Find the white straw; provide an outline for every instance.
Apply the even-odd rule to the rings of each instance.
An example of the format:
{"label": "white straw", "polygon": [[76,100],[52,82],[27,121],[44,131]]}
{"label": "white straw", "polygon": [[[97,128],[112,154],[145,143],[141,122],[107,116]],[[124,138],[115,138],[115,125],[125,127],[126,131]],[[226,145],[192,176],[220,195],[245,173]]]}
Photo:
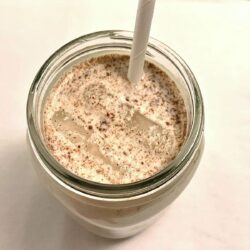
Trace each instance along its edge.
{"label": "white straw", "polygon": [[144,62],[149,36],[151,25],[154,10],[155,0],[139,0],[138,5],[136,20],[133,39],[132,50],[130,55],[130,59],[128,73],[128,79],[133,83],[138,83],[141,78],[143,74],[143,70]]}

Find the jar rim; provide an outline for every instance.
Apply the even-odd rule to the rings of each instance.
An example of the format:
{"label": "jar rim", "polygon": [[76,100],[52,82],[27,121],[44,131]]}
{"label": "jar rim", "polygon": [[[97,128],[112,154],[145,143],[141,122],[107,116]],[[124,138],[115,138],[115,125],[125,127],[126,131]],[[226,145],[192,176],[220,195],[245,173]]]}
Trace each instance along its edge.
{"label": "jar rim", "polygon": [[26,112],[29,136],[33,146],[42,162],[44,167],[50,170],[50,172],[66,184],[79,191],[99,197],[116,198],[129,197],[145,193],[154,189],[169,181],[181,171],[193,154],[202,137],[204,124],[204,110],[202,97],[200,89],[193,73],[183,59],[174,51],[162,42],[150,37],[148,45],[151,48],[165,55],[168,55],[168,59],[175,65],[178,70],[182,69],[181,74],[185,73],[191,84],[189,87],[190,95],[192,94],[193,122],[186,140],[174,160],[171,162],[163,169],[157,173],[145,179],[135,182],[123,184],[111,184],[99,183],[88,180],[75,175],[62,166],[61,164],[54,159],[47,149],[43,142],[39,132],[36,126],[35,113],[35,101],[37,86],[41,79],[46,74],[46,70],[63,54],[74,47],[87,41],[93,41],[101,37],[110,37],[117,40],[129,40],[132,44],[133,32],[120,30],[109,30],[91,33],[77,38],[69,42],[57,50],[47,59],[38,72],[33,81],[29,91]]}

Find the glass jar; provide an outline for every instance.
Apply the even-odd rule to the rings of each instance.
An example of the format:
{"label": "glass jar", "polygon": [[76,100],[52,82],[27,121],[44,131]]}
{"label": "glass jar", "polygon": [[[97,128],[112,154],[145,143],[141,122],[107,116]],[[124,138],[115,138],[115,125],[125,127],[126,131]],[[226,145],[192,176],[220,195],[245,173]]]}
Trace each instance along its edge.
{"label": "glass jar", "polygon": [[188,66],[173,50],[157,40],[150,38],[145,59],[152,62],[172,77],[175,81],[183,96],[187,110],[188,118],[187,138],[177,156],[165,169],[149,178],[133,183],[116,185],[96,183],[79,177],[68,171],[55,160],[46,147],[42,132],[42,112],[47,93],[58,78],[67,68],[78,61],[91,57],[106,54],[129,54],[131,49],[133,33],[125,31],[102,31],[80,37],[70,42],[59,49],[46,61],[37,74],[30,89],[27,105],[28,134],[27,138],[33,165],[38,175],[51,192],[72,215],[90,231],[99,235],[110,238],[122,238],[131,236],[141,231],[153,222],[161,213],[184,189],[192,177],[197,167],[203,151],[203,140],[204,114],[202,96],[195,78]]}

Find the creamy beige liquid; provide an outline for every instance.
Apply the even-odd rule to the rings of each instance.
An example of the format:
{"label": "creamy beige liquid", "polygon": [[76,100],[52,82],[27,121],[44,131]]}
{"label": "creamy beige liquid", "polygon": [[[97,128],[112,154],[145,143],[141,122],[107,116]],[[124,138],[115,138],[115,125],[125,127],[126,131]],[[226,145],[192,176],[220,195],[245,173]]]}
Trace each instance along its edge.
{"label": "creamy beige liquid", "polygon": [[52,154],[66,169],[83,178],[97,182],[114,184],[135,182],[152,176],[167,166],[169,162],[173,160],[178,153],[186,135],[187,117],[183,100],[173,80],[156,66],[146,61],[144,69],[145,73],[143,79],[137,84],[132,84],[128,81],[126,76],[128,68],[129,57],[120,55],[109,55],[95,58],[76,64],[61,76],[49,93],[45,105],[43,115],[43,130],[46,144]]}

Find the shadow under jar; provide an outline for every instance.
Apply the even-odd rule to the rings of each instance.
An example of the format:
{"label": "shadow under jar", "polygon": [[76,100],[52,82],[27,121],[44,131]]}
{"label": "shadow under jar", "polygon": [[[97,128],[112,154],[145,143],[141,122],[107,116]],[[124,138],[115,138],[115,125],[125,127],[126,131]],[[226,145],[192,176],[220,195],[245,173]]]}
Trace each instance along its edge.
{"label": "shadow under jar", "polygon": [[195,78],[188,66],[173,50],[157,40],[150,38],[147,50],[146,59],[153,63],[168,74],[175,82],[183,97],[187,112],[187,136],[178,154],[173,161],[160,172],[146,179],[137,182],[125,184],[103,184],[87,180],[73,174],[57,162],[46,147],[42,131],[42,117],[44,102],[48,93],[58,77],[72,65],[88,58],[108,54],[119,54],[130,55],[133,33],[125,31],[110,31],[98,32],[79,37],[60,48],[46,61],[37,74],[30,89],[27,105],[28,134],[27,139],[33,165],[39,177],[48,188],[48,189],[73,216],[90,231],[101,236],[111,238],[125,238],[136,234],[144,229],[153,222],[170,203],[180,194],[190,181],[199,163],[203,150],[204,142],[203,138],[204,120],[204,113],[201,93]]}

